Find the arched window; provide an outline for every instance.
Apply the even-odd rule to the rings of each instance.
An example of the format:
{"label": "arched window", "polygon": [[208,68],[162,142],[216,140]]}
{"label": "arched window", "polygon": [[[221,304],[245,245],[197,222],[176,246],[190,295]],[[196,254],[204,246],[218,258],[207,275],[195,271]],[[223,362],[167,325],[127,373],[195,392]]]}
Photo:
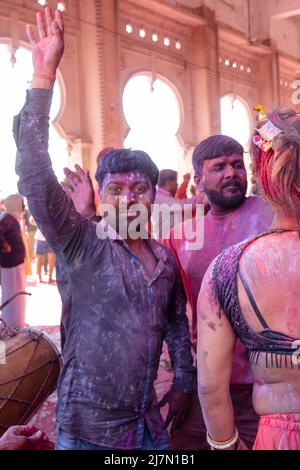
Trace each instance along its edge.
{"label": "arched window", "polygon": [[251,116],[248,108],[241,99],[232,95],[226,95],[221,98],[221,130],[222,134],[230,136],[236,140],[244,147],[245,151],[248,151],[249,147],[249,143],[251,134]]}
{"label": "arched window", "polygon": [[182,155],[183,151],[176,136],[179,130],[181,121],[181,110],[178,98],[172,87],[165,81],[159,78],[153,80],[151,74],[140,74],[132,77],[127,83],[124,90],[123,99],[123,110],[130,130],[124,142],[124,147],[143,150],[147,152],[160,169],[173,169],[177,171],[179,166],[179,159]]}
{"label": "arched window", "polygon": [[[16,62],[12,65],[10,52],[6,44],[0,44],[0,68],[1,72],[0,101],[0,138],[1,146],[0,169],[0,199],[8,195],[17,191],[17,177],[15,173],[15,166],[16,148],[12,133],[13,117],[18,114],[25,101],[26,91],[29,87],[33,72],[31,53],[30,51],[22,47],[17,50],[15,56]],[[49,131],[50,138],[49,145],[49,151],[52,159],[54,170],[59,179],[63,179],[63,168],[67,162],[67,153],[65,140],[60,137],[52,124]],[[54,89],[53,103],[51,110],[51,123],[59,113],[61,103],[61,94],[59,85],[57,82]]]}
{"label": "arched window", "polygon": [[239,142],[245,150],[244,159],[248,175],[248,191],[250,191],[251,185],[251,177],[252,173],[251,166],[251,160],[249,152],[249,147],[252,129],[252,120],[250,112],[248,108],[240,98],[235,97],[232,95],[226,95],[221,98],[221,130],[222,134],[230,136]]}

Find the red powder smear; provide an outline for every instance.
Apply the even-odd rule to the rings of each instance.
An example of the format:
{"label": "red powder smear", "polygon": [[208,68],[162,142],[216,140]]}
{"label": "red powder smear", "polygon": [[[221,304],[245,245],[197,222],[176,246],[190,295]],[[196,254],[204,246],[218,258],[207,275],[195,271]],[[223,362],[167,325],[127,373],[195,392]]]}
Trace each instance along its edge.
{"label": "red powder smear", "polygon": [[259,170],[261,182],[263,188],[267,196],[271,198],[276,194],[276,190],[275,186],[271,183],[269,176],[269,166],[270,162],[274,155],[274,153],[273,149],[271,149],[266,152],[264,152],[261,148],[260,151],[260,157]]}

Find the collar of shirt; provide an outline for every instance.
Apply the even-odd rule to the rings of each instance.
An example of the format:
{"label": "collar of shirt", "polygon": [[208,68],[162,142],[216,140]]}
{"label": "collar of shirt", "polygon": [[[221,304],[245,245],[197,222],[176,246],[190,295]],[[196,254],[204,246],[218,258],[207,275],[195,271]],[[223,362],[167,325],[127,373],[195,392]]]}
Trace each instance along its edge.
{"label": "collar of shirt", "polygon": [[[100,239],[107,238],[112,242],[118,242],[122,243],[125,248],[132,254],[132,252],[129,246],[126,242],[120,235],[120,234],[115,231],[113,227],[109,225],[105,219],[102,219],[97,225],[97,234]],[[147,244],[156,257],[160,262],[161,269],[168,260],[168,254],[166,248],[161,245],[161,244],[151,237],[151,234],[149,234],[149,238],[144,240]]]}

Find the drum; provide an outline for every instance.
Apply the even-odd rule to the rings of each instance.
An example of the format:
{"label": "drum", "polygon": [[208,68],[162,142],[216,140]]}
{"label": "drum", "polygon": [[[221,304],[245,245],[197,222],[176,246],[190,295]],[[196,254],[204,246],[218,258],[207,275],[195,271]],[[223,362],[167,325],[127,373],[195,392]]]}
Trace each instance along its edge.
{"label": "drum", "polygon": [[1,321],[0,323],[0,437],[10,426],[27,424],[43,403],[56,388],[61,366],[61,357],[59,352],[55,345],[42,332],[32,329],[13,330],[5,327],[1,329]]}

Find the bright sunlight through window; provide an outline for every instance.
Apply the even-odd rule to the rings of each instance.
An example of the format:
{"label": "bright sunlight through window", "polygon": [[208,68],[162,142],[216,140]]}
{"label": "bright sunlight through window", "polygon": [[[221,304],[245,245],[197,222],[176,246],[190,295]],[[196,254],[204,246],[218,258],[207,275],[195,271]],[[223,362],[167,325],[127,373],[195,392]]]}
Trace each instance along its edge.
{"label": "bright sunlight through window", "polygon": [[[13,119],[14,115],[18,114],[22,107],[25,101],[26,91],[29,87],[33,71],[30,51],[24,48],[18,49],[16,53],[16,63],[13,68],[10,59],[10,52],[6,44],[0,44],[0,68],[1,72],[0,79],[0,136],[1,148],[0,171],[0,199],[8,195],[17,191],[17,177],[15,173],[15,166],[16,148],[12,133]],[[63,179],[63,169],[67,162],[66,142],[58,134],[54,127],[50,125],[50,136],[49,151],[52,159],[54,170],[60,181]],[[54,97],[51,112],[51,122],[56,117],[60,109],[61,97],[60,90],[57,82],[54,91]]]}
{"label": "bright sunlight through window", "polygon": [[125,88],[123,98],[123,109],[130,131],[124,143],[124,147],[143,150],[147,152],[157,165],[159,169],[171,169],[178,170],[178,165],[179,159],[182,154],[182,150],[176,136],[179,130],[181,119],[180,105],[177,97],[172,87],[160,79],[156,79],[153,84],[151,74],[147,75],[137,75],[130,79]]}
{"label": "bright sunlight through window", "polygon": [[249,143],[251,131],[251,117],[248,110],[244,104],[241,100],[230,95],[226,95],[221,100],[221,122],[222,134],[227,135],[235,139],[247,150]]}

